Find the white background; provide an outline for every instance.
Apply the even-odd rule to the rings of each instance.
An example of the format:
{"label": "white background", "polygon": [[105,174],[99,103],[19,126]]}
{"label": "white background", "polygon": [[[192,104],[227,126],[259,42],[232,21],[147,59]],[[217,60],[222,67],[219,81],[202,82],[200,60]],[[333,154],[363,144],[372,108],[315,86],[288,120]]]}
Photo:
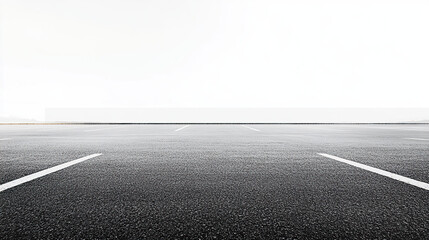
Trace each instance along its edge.
{"label": "white background", "polygon": [[280,0],[227,0],[223,1],[207,0],[134,0],[1,0],[0,13],[2,76],[0,89],[3,116],[16,116],[43,120],[45,108],[156,108],[160,107],[179,108],[246,108],[250,107],[305,108],[339,107],[344,108],[364,107],[377,108],[401,107],[406,108],[429,108],[429,2],[425,0],[344,0],[340,1]]}

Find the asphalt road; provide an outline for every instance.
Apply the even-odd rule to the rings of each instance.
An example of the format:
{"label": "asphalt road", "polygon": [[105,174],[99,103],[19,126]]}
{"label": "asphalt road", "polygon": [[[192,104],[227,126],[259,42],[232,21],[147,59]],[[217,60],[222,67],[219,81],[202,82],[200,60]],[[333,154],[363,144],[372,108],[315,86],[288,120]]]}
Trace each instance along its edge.
{"label": "asphalt road", "polygon": [[425,183],[429,183],[429,125],[191,125],[185,128],[181,125],[78,125],[10,126],[0,125],[0,185],[95,153],[103,154],[0,192],[0,239],[11,239],[192,239],[427,239],[429,235],[429,190],[400,181],[319,155],[325,153],[413,179]]}

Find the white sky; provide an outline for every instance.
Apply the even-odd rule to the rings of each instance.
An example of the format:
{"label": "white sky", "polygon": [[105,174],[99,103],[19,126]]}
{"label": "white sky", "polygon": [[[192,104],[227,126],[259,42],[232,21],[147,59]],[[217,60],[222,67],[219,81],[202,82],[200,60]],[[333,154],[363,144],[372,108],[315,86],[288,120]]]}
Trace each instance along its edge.
{"label": "white sky", "polygon": [[3,72],[0,92],[4,115],[43,119],[45,108],[81,108],[85,107],[104,108],[177,107],[281,107],[429,107],[429,0],[326,0],[322,1],[296,0],[227,0],[223,1],[191,0],[0,0],[1,55]]}

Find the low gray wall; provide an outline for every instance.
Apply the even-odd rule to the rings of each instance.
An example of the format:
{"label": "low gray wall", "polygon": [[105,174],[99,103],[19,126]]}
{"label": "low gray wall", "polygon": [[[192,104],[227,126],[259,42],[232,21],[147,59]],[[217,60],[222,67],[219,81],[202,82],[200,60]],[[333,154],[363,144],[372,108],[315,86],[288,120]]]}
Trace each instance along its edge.
{"label": "low gray wall", "polygon": [[51,108],[46,110],[45,122],[87,122],[138,123],[369,123],[378,122],[376,123],[411,122],[415,121],[422,122],[428,122],[429,118],[429,109],[425,108],[380,108],[376,109],[364,108],[319,108],[315,109],[309,108],[290,108],[286,109],[276,108],[143,108],[139,109],[103,108]]}

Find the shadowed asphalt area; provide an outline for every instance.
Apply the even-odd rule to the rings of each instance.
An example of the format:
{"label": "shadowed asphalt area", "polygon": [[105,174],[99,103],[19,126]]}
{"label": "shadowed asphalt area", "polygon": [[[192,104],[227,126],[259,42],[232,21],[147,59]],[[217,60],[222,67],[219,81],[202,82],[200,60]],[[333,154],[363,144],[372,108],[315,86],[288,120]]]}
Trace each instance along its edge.
{"label": "shadowed asphalt area", "polygon": [[15,187],[0,193],[0,235],[2,239],[30,238],[49,239],[69,238],[80,239],[102,238],[167,239],[329,239],[336,238],[359,239],[425,239],[429,234],[429,191],[323,157],[316,153],[326,153],[388,171],[429,184],[429,142],[408,140],[404,138],[429,138],[428,125],[247,125],[260,132],[237,125],[191,125],[179,131],[175,131],[185,125],[125,125],[115,128],[99,125],[79,125],[75,126],[23,126],[0,126],[0,138],[11,138],[0,142],[0,184],[70,161],[95,153],[103,153],[103,155]]}

